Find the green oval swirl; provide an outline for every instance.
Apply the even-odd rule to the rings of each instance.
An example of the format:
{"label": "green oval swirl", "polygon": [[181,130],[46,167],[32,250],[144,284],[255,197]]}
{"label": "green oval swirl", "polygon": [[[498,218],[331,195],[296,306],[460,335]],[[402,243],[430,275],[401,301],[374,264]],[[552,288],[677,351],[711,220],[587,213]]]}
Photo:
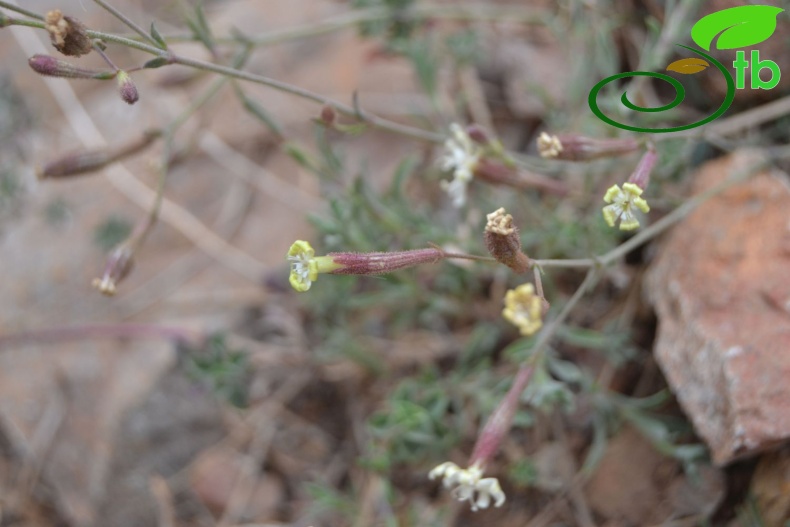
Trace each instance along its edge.
{"label": "green oval swirl", "polygon": [[735,82],[728,70],[718,61],[704,52],[682,45],[677,46],[687,49],[713,63],[724,76],[727,83],[727,93],[725,99],[715,113],[699,121],[686,125],[664,128],[658,128],[654,129],[637,127],[618,122],[606,116],[597,105],[597,95],[604,86],[610,82],[623,78],[637,76],[647,76],[657,78],[670,83],[676,89],[676,95],[674,100],[668,104],[657,108],[645,108],[634,104],[627,98],[627,93],[623,93],[621,101],[627,108],[640,112],[659,112],[671,109],[679,105],[685,99],[685,90],[679,81],[663,73],[634,71],[622,73],[605,78],[593,87],[588,97],[588,102],[591,109],[598,118],[610,125],[630,131],[653,133],[665,133],[686,130],[704,125],[723,115],[733,102],[735,95]]}

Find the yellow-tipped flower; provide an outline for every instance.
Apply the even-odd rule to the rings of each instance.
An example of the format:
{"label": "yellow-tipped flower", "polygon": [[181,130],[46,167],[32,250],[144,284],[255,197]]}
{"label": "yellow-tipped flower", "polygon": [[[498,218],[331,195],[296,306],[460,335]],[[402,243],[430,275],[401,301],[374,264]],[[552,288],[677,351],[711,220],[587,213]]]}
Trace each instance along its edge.
{"label": "yellow-tipped flower", "polygon": [[635,214],[635,208],[645,213],[649,212],[650,208],[645,199],[640,197],[644,189],[633,183],[624,183],[622,190],[618,185],[614,185],[608,189],[604,197],[604,201],[610,204],[603,208],[603,215],[605,220],[610,227],[614,227],[618,219],[620,220],[619,229],[626,231],[633,230],[638,228],[640,224]]}
{"label": "yellow-tipped flower", "polygon": [[288,252],[287,259],[291,266],[289,281],[293,288],[297,291],[304,292],[310,289],[313,281],[317,280],[319,272],[329,272],[340,267],[332,263],[332,259],[326,256],[320,257],[315,257],[315,251],[309,243],[300,239],[293,243]]}
{"label": "yellow-tipped flower", "polygon": [[502,313],[504,318],[519,328],[522,335],[529,336],[538,331],[542,326],[543,303],[541,299],[535,292],[533,284],[527,283],[520,286],[515,289],[507,291],[505,298],[505,307]]}
{"label": "yellow-tipped flower", "polygon": [[304,292],[310,289],[312,282],[316,280],[319,273],[345,274],[356,275],[375,275],[388,273],[397,270],[428,263],[435,263],[446,257],[445,253],[439,248],[432,248],[403,251],[363,253],[344,252],[338,253],[331,253],[325,256],[315,256],[314,250],[307,241],[297,240],[289,249],[287,259],[291,265],[291,270],[289,280],[293,288],[299,292]]}

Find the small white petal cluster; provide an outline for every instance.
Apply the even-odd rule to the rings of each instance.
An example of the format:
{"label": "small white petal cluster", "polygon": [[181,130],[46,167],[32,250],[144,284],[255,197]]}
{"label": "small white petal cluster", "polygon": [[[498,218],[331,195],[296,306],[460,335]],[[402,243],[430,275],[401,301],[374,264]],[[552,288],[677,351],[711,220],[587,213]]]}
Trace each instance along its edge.
{"label": "small white petal cluster", "polygon": [[604,197],[604,201],[610,205],[603,207],[603,215],[605,220],[610,227],[613,227],[619,218],[621,230],[628,231],[637,229],[640,225],[639,221],[635,214],[636,208],[644,213],[650,212],[650,208],[645,199],[640,197],[643,191],[640,187],[632,183],[628,182],[624,184],[622,190],[617,184],[610,187]]}
{"label": "small white petal cluster", "polygon": [[537,145],[539,153],[543,158],[556,158],[563,150],[563,145],[559,138],[555,135],[550,135],[546,132],[542,132],[537,141]]}
{"label": "small white petal cluster", "polygon": [[483,471],[478,465],[473,465],[467,469],[462,469],[452,462],[444,462],[429,472],[429,479],[433,480],[439,477],[443,477],[443,484],[445,488],[452,488],[452,496],[460,501],[469,501],[473,511],[488,508],[493,498],[494,506],[499,507],[505,502],[505,495],[496,478],[481,478]]}
{"label": "small white petal cluster", "polygon": [[466,187],[473,177],[473,173],[479,161],[481,153],[480,147],[476,145],[460,125],[453,123],[450,127],[453,136],[445,141],[445,153],[441,160],[441,168],[446,171],[453,170],[453,181],[441,181],[442,187],[449,195],[455,207],[462,207],[466,200]]}

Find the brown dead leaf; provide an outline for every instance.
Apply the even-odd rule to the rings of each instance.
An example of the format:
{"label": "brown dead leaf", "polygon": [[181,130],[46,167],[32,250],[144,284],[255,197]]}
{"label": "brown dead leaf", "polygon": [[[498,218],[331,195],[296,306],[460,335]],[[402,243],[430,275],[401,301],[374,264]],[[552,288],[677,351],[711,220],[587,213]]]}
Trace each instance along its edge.
{"label": "brown dead leaf", "polygon": [[782,525],[790,516],[790,450],[784,450],[763,455],[752,478],[751,491],[756,500],[760,515],[766,525]]}
{"label": "brown dead leaf", "polygon": [[685,58],[673,62],[666,67],[667,71],[673,71],[682,74],[692,74],[699,73],[711,65],[708,62],[699,58]]}

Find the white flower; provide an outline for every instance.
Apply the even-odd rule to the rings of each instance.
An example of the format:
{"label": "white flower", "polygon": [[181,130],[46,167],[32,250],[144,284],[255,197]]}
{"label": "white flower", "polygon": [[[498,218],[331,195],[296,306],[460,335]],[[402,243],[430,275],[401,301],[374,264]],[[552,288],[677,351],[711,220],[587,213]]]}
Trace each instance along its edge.
{"label": "white flower", "polygon": [[429,479],[433,480],[439,477],[443,477],[443,484],[445,488],[453,488],[452,493],[453,497],[460,501],[470,501],[472,510],[475,511],[489,507],[493,498],[495,507],[500,507],[505,501],[505,495],[496,478],[481,478],[483,471],[476,463],[467,469],[462,469],[452,462],[444,462],[429,472]]}
{"label": "white flower", "polygon": [[626,231],[635,229],[639,227],[639,222],[634,213],[634,209],[638,209],[645,213],[649,212],[650,209],[646,201],[640,197],[643,191],[640,187],[633,183],[624,183],[622,190],[618,185],[614,185],[608,189],[604,197],[604,201],[611,204],[603,207],[603,215],[605,220],[610,227],[613,227],[618,219],[620,220],[620,229]]}
{"label": "white flower", "polygon": [[441,168],[446,171],[453,170],[453,181],[441,181],[442,188],[449,194],[455,207],[462,207],[466,200],[466,187],[473,177],[473,173],[480,159],[481,150],[472,140],[459,124],[453,123],[450,127],[453,136],[445,141],[445,154],[441,159]]}
{"label": "white flower", "polygon": [[543,131],[538,138],[537,143],[539,154],[544,158],[556,158],[563,150],[563,145],[559,138],[555,135],[550,135]]}
{"label": "white flower", "polygon": [[318,270],[313,249],[308,242],[297,240],[290,248],[287,256],[287,260],[290,264],[291,268],[289,279],[290,283],[294,289],[300,292],[304,292],[310,289],[312,282],[316,280],[318,275]]}

